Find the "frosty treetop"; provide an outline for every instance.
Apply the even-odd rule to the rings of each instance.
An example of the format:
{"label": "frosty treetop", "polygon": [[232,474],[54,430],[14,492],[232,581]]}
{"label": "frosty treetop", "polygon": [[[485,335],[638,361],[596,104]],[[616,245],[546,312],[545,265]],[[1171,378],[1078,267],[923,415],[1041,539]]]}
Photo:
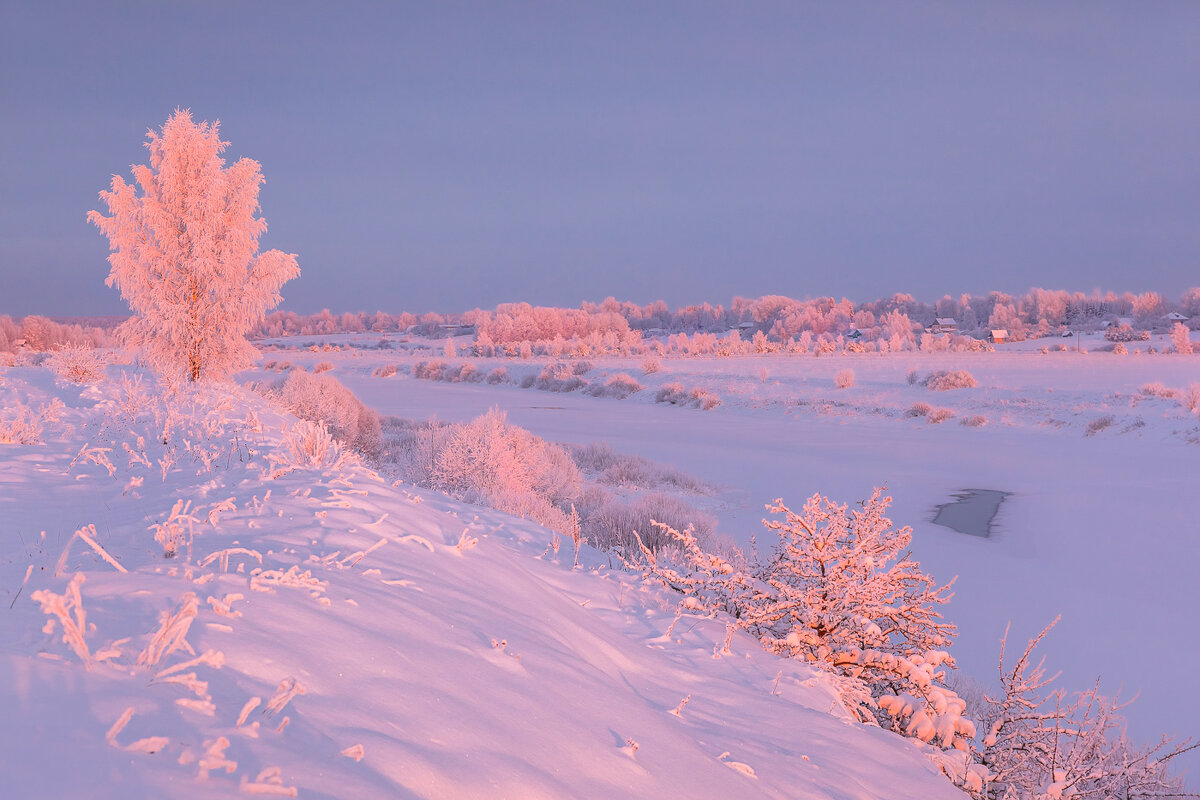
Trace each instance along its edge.
{"label": "frosty treetop", "polygon": [[279,303],[281,284],[299,275],[295,255],[272,250],[257,255],[258,241],[268,226],[259,214],[258,191],[263,181],[260,163],[244,157],[227,168],[220,154],[229,143],[219,140],[218,123],[194,122],[188,110],[176,110],[159,133],[148,131],[149,165],[134,165],[131,171],[140,190],[114,175],[111,190],[99,192],[111,216],[90,210],[87,218],[109,238],[111,271],[105,283],[117,287],[135,314],[121,329],[128,343],[141,348],[152,365],[165,375],[189,380],[218,379],[251,364],[256,351],[245,339],[245,333],[261,321],[265,313]]}

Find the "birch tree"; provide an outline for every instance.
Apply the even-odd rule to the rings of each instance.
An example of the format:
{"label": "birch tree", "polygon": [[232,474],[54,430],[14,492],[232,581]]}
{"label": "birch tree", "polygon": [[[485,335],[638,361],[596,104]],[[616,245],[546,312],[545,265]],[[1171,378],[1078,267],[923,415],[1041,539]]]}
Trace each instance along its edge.
{"label": "birch tree", "polygon": [[119,330],[125,342],[141,350],[149,363],[165,376],[190,381],[221,378],[252,363],[257,351],[244,337],[281,299],[279,287],[299,274],[295,255],[273,250],[258,254],[258,242],[268,226],[259,213],[258,193],[263,180],[260,163],[245,157],[227,167],[221,155],[229,143],[220,140],[217,123],[194,122],[189,111],[176,109],[161,130],[147,133],[150,164],[132,166],[134,184],[114,175],[110,189],[99,193],[110,215],[93,210],[87,217],[110,241],[108,285],[118,289],[135,314]]}

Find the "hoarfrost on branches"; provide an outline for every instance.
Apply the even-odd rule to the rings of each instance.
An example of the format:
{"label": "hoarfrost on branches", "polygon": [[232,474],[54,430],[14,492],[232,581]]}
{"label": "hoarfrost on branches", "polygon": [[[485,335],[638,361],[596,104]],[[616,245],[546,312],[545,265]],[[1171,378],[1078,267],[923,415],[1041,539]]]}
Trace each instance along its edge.
{"label": "hoarfrost on branches", "polygon": [[221,378],[252,363],[258,351],[244,338],[281,299],[279,287],[299,274],[295,255],[273,250],[258,254],[258,240],[268,227],[259,213],[258,193],[263,180],[260,163],[244,157],[227,168],[221,154],[228,145],[218,135],[219,123],[194,122],[189,111],[177,109],[159,132],[147,132],[150,164],[131,167],[136,186],[114,175],[110,190],[99,193],[109,212],[108,217],[93,209],[87,217],[109,239],[111,271],[105,283],[118,289],[135,314],[119,331],[127,344],[141,348],[149,362],[165,376],[193,381]]}

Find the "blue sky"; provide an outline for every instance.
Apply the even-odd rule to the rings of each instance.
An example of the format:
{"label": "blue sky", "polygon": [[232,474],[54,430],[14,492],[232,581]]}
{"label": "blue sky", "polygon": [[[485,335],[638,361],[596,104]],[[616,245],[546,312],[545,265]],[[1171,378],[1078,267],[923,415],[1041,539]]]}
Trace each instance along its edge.
{"label": "blue sky", "polygon": [[105,287],[107,243],[83,218],[112,176],[146,160],[143,135],[180,105],[200,119],[220,119],[231,157],[250,156],[263,164],[262,206],[271,230],[262,244],[298,253],[303,276],[284,288],[285,307],[297,310],[458,310],[516,300],[567,306],[606,297],[679,304],[769,293],[873,299],[903,290],[928,301],[947,293],[1051,288],[1157,290],[1173,296],[1200,281],[1200,148],[1200,4],[606,2],[602,3],[0,2],[0,314],[103,314],[125,309],[116,292]]}

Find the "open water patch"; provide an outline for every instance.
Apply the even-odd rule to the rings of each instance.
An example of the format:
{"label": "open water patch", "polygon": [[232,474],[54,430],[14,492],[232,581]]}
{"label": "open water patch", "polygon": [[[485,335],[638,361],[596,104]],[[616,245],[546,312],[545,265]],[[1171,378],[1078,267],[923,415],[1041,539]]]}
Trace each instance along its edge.
{"label": "open water patch", "polygon": [[997,490],[983,489],[967,489],[950,495],[956,499],[952,502],[937,506],[932,522],[962,533],[987,539],[992,532],[996,516],[1003,502],[1012,493]]}

